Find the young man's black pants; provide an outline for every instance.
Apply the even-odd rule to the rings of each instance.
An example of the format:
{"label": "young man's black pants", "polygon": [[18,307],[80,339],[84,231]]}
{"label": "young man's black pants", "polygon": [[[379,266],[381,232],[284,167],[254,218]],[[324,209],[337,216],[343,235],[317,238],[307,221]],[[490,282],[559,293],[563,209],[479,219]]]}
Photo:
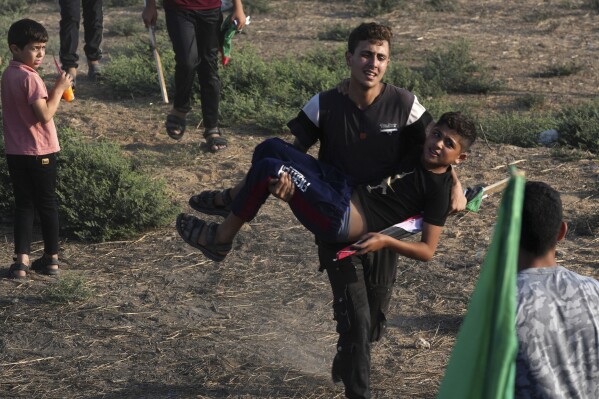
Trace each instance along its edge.
{"label": "young man's black pants", "polygon": [[175,52],[175,85],[174,108],[178,111],[185,113],[191,111],[191,98],[196,72],[199,78],[200,90],[200,96],[204,127],[208,129],[218,127],[218,115],[221,85],[218,73],[218,50],[219,44],[218,37],[223,18],[220,8],[209,10],[193,10],[165,9],[166,26]]}
{"label": "young man's black pants", "polygon": [[333,362],[333,378],[343,380],[346,397],[352,399],[370,399],[369,379],[370,375],[370,343],[378,340],[383,336],[386,325],[386,316],[393,285],[396,278],[398,254],[386,249],[363,256],[354,256],[333,262],[336,252],[346,245],[328,244],[320,242],[318,246],[321,267],[326,269],[334,296],[333,309],[339,336],[337,347],[337,353]]}
{"label": "young man's black pants", "polygon": [[103,31],[103,21],[102,0],[59,0],[61,17],[60,24],[60,59],[63,69],[73,68],[77,68],[79,58],[77,53],[77,49],[79,42],[79,35],[81,16],[83,16],[84,36],[85,45],[83,49],[86,56],[89,61],[101,60],[102,54],[100,47],[102,41]]}

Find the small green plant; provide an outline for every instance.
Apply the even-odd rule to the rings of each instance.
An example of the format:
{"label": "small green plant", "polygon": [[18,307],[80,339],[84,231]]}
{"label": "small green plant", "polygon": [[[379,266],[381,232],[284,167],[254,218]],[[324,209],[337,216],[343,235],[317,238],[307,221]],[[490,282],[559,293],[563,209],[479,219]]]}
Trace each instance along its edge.
{"label": "small green plant", "polygon": [[250,15],[254,13],[267,14],[271,12],[272,8],[270,2],[267,0],[244,0],[243,2],[244,8],[246,15]]}
{"label": "small green plant", "polygon": [[365,11],[365,15],[370,17],[388,13],[394,10],[399,8],[404,2],[404,0],[364,0]]}
{"label": "small green plant", "polygon": [[539,134],[546,130],[555,129],[557,122],[555,119],[549,116],[542,116],[534,117],[523,115],[518,113],[504,114],[487,114],[479,119],[478,124],[482,134],[491,142],[515,145],[522,147],[534,147],[539,145],[538,140]]}
{"label": "small green plant", "polygon": [[57,191],[60,205],[61,229],[64,234],[88,241],[102,241],[130,237],[145,229],[162,226],[172,221],[178,210],[170,199],[164,182],[150,178],[147,174],[135,169],[130,160],[124,157],[120,149],[116,144],[105,142],[86,142],[75,132],[68,129],[62,129],[60,137],[63,148],[59,156],[58,187]]}
{"label": "small green plant", "polygon": [[133,36],[138,33],[142,32],[144,29],[143,23],[142,23],[140,18],[128,18],[124,19],[118,19],[112,22],[107,28],[108,31],[117,36],[129,37]]}
{"label": "small green plant", "polygon": [[599,100],[595,99],[593,101],[579,105],[571,106],[564,109],[558,114],[558,124],[557,129],[560,134],[560,141],[574,148],[590,151],[599,155]]}
{"label": "small green plant", "polygon": [[83,277],[74,275],[69,275],[59,279],[44,291],[44,296],[46,300],[53,303],[68,304],[68,303],[83,302],[90,298],[93,294],[93,290],[87,286],[87,282]]}
{"label": "small green plant", "polygon": [[439,12],[457,11],[457,6],[455,0],[428,0],[429,5],[436,11]]}
{"label": "small green plant", "polygon": [[[121,53],[112,58],[110,62],[105,65],[104,72],[104,79],[106,84],[110,86],[115,93],[121,96],[127,96],[136,95],[149,96],[151,95],[160,96],[160,90],[158,84],[158,75],[149,42],[145,41],[121,50]],[[166,44],[166,40],[159,40],[159,51],[167,85],[169,86],[174,74],[174,54],[172,48]],[[163,42],[164,46],[160,46]]]}
{"label": "small green plant", "polygon": [[394,85],[411,91],[421,99],[439,96],[443,94],[443,92],[439,86],[433,81],[425,79],[421,73],[411,69],[399,62],[392,62],[387,69],[385,76],[385,81]]}
{"label": "small green plant", "polygon": [[38,0],[0,0],[0,15],[9,15],[18,13],[22,12],[28,8],[29,6],[38,2]]}
{"label": "small green plant", "polygon": [[520,108],[524,108],[528,110],[537,110],[542,108],[546,103],[546,99],[544,95],[531,93],[527,93],[520,97],[517,97],[515,101],[517,106]]}
{"label": "small green plant", "polygon": [[319,40],[325,40],[345,42],[349,36],[350,33],[353,28],[349,27],[340,24],[336,24],[324,31],[325,32],[319,32],[317,36]]}
{"label": "small green plant", "polygon": [[474,60],[470,52],[470,45],[464,39],[454,43],[450,43],[446,48],[437,50],[428,57],[423,72],[424,79],[435,83],[443,90],[449,93],[485,93],[498,90],[502,87],[500,83],[492,79],[487,68],[480,65]]}
{"label": "small green plant", "polygon": [[583,68],[582,66],[574,62],[567,63],[560,63],[551,65],[544,71],[537,74],[536,76],[543,78],[548,78],[565,76],[569,76],[580,72]]}
{"label": "small green plant", "polygon": [[553,17],[553,14],[549,12],[548,11],[535,9],[535,10],[524,15],[523,18],[524,21],[530,23],[538,23],[544,21]]}

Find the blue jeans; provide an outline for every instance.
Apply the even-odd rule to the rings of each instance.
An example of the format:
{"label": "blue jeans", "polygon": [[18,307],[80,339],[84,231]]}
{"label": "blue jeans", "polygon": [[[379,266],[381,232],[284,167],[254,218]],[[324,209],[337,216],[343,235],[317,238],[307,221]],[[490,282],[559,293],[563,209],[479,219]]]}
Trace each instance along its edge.
{"label": "blue jeans", "polygon": [[218,51],[219,43],[218,38],[223,19],[220,8],[209,10],[194,10],[172,9],[165,9],[166,26],[175,52],[175,85],[174,108],[178,111],[185,113],[191,111],[191,98],[196,72],[199,78],[201,106],[204,126],[207,130],[218,126],[218,119],[221,83],[218,73]]}

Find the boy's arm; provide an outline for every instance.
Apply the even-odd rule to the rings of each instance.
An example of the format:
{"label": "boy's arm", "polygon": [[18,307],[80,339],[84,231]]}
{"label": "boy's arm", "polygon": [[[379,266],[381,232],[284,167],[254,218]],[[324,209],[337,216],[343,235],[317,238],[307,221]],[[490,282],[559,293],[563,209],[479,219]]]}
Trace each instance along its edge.
{"label": "boy's arm", "polygon": [[453,182],[451,187],[450,206],[449,214],[464,211],[466,207],[467,201],[461,184],[455,171],[455,168],[451,167],[451,174]]}
{"label": "boy's arm", "polygon": [[398,240],[387,235],[378,233],[366,233],[353,247],[359,249],[356,254],[360,255],[379,250],[386,247],[406,257],[418,260],[425,261],[431,260],[436,250],[442,230],[442,226],[437,226],[424,222],[423,225],[421,238],[420,242],[410,242]]}
{"label": "boy's arm", "polygon": [[157,9],[155,0],[144,0],[144,8],[142,12],[142,19],[146,27],[151,27],[156,25],[157,17]]}
{"label": "boy's arm", "polygon": [[38,119],[42,123],[47,123],[53,118],[58,108],[62,96],[64,92],[72,83],[72,76],[63,71],[59,77],[58,77],[54,86],[48,93],[48,98],[41,98],[32,103],[32,107]]}

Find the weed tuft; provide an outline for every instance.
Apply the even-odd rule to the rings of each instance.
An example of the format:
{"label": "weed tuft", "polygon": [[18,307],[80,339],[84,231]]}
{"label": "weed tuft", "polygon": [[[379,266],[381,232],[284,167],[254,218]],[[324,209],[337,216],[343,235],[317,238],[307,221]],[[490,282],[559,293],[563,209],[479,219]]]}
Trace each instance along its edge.
{"label": "weed tuft", "polygon": [[560,141],[565,144],[578,149],[587,150],[599,155],[599,98],[592,101],[579,105],[570,106],[562,110],[557,117],[558,121],[557,129],[560,134]]}
{"label": "weed tuft", "polygon": [[70,275],[61,278],[44,290],[43,295],[46,300],[53,303],[65,304],[79,302],[83,302],[90,298],[93,294],[93,290],[87,286],[87,282],[82,276]]}

